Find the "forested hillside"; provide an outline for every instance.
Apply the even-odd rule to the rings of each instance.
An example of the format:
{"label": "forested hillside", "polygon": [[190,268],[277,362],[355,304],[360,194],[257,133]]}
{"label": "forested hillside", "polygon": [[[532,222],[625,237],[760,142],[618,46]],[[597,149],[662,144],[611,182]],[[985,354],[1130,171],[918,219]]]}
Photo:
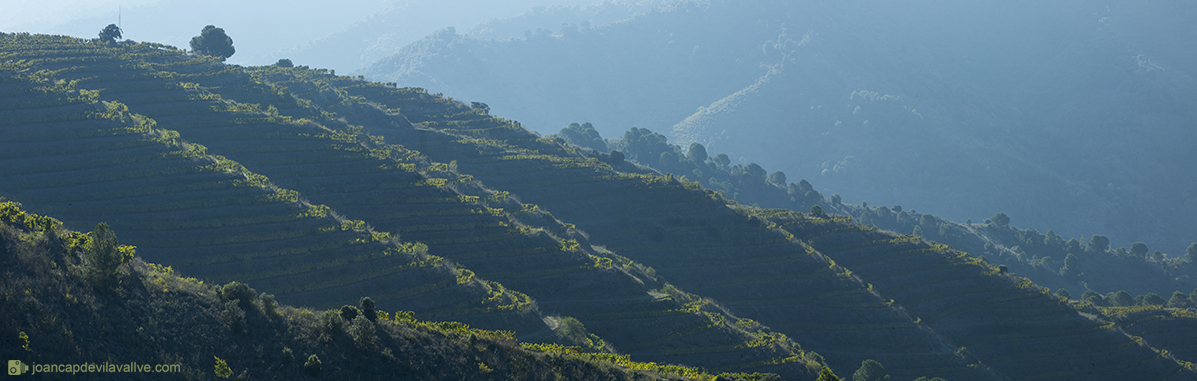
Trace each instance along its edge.
{"label": "forested hillside", "polygon": [[1025,226],[1073,237],[1103,234],[1117,247],[1139,242],[1177,256],[1196,238],[1197,179],[1181,175],[1196,158],[1190,148],[1197,138],[1191,122],[1197,105],[1193,73],[1193,28],[1184,16],[1197,12],[1192,3],[1108,0],[1095,2],[980,2],[964,3],[871,1],[862,3],[684,1],[613,24],[599,26],[569,25],[511,40],[488,40],[441,30],[360,72],[370,79],[427,87],[457,98],[480,101],[542,133],[555,132],[573,121],[590,121],[606,136],[615,137],[633,126],[663,133],[683,148],[696,141],[744,166],[751,162],[818,184],[820,193],[838,193],[848,202],[912,207],[953,221],[980,220],[1002,211]]}
{"label": "forested hillside", "polygon": [[[71,268],[97,266],[84,235],[58,229],[113,231],[142,258],[198,280],[178,280],[156,265],[117,266],[119,287],[152,284],[132,291],[167,295],[143,303],[168,305],[173,283],[186,284],[212,316],[226,318],[230,335],[263,333],[278,339],[266,346],[223,335],[190,347],[144,346],[146,356],[191,359],[197,370],[206,356],[255,357],[242,365],[252,378],[297,374],[307,368],[273,368],[269,353],[317,351],[289,331],[311,332],[325,361],[365,342],[384,343],[365,355],[384,358],[397,369],[430,378],[650,377],[654,374],[708,380],[716,378],[813,380],[856,371],[886,373],[893,379],[1150,379],[1191,380],[1197,373],[1187,347],[1138,322],[1150,311],[1169,318],[1160,329],[1187,329],[1190,311],[1174,307],[1101,310],[1052,295],[1049,290],[950,247],[857,224],[848,217],[812,210],[811,214],[743,206],[693,181],[634,164],[619,153],[598,153],[528,131],[518,122],[494,116],[485,102],[463,103],[423,89],[373,82],[306,67],[240,67],[159,44],[115,43],[58,36],[2,34],[0,48],[0,196],[22,203],[28,212],[59,217],[63,226],[37,216],[10,234],[59,254],[22,254],[7,271],[42,271],[68,285]],[[36,295],[16,280],[3,294],[24,316],[4,340],[32,331],[70,344],[75,327],[36,324],[49,311],[80,311],[55,289]],[[374,341],[358,311],[412,311],[426,326],[448,329],[455,341],[438,357],[402,344],[411,322],[383,327]],[[317,314],[284,308],[299,317],[275,324],[266,306],[275,298],[284,304],[342,311]],[[116,316],[120,305],[96,295],[92,316]],[[72,358],[86,359],[109,348],[81,339]],[[512,346],[514,339],[537,351],[576,353],[577,358],[531,353]],[[446,374],[431,373],[428,363],[442,360],[455,364]],[[344,360],[338,374],[371,379],[375,373],[348,373],[355,363]],[[167,324],[145,327],[142,332],[161,338]],[[345,328],[346,337],[314,329],[320,325]],[[199,281],[225,285],[217,296]],[[81,255],[69,245],[83,239]],[[62,295],[91,295],[65,288]]]}

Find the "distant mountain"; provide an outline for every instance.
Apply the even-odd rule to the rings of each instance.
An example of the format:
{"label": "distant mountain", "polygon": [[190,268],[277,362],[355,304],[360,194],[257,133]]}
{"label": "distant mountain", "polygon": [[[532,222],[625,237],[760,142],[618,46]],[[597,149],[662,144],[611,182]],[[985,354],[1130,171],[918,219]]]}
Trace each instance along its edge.
{"label": "distant mountain", "polygon": [[907,205],[954,220],[981,219],[1001,211],[1042,232],[1050,228],[1069,238],[1102,231],[1119,247],[1139,240],[1176,257],[1197,237],[1197,177],[1181,175],[1197,157],[1191,146],[1197,142],[1197,82],[1193,74],[1195,28],[1184,17],[1197,11],[1192,4],[1181,2],[990,2],[949,4],[935,1],[816,4],[787,2],[690,1],[663,7],[616,24],[587,28],[571,26],[515,40],[483,40],[443,30],[359,72],[369,78],[426,87],[464,100],[485,100],[495,112],[511,116],[546,134],[575,121],[590,121],[606,136],[616,136],[633,125],[663,132],[676,144],[702,143],[713,152],[725,152],[741,164],[752,162],[821,184],[819,192],[841,194],[846,201]]}
{"label": "distant mountain", "polygon": [[[566,20],[578,18],[577,13],[602,20],[623,18],[631,15],[634,10],[647,7],[620,2],[600,2],[591,6],[599,15],[580,11],[582,6],[590,4],[593,0],[576,0],[549,2],[538,0],[523,0],[499,2],[467,0],[434,1],[428,0],[404,1],[330,34],[275,53],[280,58],[289,58],[298,64],[341,70],[346,73],[363,68],[383,57],[393,54],[409,44],[419,40],[431,32],[446,28],[469,29],[489,38],[506,38],[522,36],[525,28],[552,27]],[[496,22],[496,18],[514,18],[505,22]],[[541,24],[551,19],[548,25]]]}

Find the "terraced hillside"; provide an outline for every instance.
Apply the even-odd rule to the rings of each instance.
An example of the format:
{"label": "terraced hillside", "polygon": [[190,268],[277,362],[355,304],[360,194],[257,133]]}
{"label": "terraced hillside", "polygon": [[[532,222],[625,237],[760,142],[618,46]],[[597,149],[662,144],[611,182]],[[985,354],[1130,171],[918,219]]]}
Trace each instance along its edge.
{"label": "terraced hillside", "polygon": [[[362,96],[400,112],[421,127],[389,126],[367,130],[403,142],[439,160],[454,159],[460,172],[468,173],[494,189],[509,191],[525,202],[533,202],[588,233],[590,242],[652,267],[659,276],[684,289],[717,300],[739,316],[755,320],[823,355],[834,369],[853,369],[865,359],[874,358],[885,364],[892,375],[903,377],[938,376],[975,379],[995,377],[983,369],[969,367],[967,360],[942,347],[935,335],[919,325],[909,316],[890,305],[816,253],[756,219],[726,207],[721,198],[692,184],[651,175],[619,172],[597,158],[587,158],[553,140],[539,138],[513,123],[486,115],[483,110],[440,102],[438,110],[422,99],[437,99],[423,92],[341,81],[348,94]],[[704,350],[721,353],[726,348],[711,347]],[[613,163],[623,169],[629,164]]]}
{"label": "terraced hillside", "polygon": [[1166,308],[1159,306],[1138,306],[1134,307],[1090,307],[1099,311],[1103,319],[1108,319],[1117,325],[1119,329],[1135,337],[1140,338],[1147,344],[1165,351],[1183,361],[1190,363],[1197,363],[1197,313],[1190,309]]}
{"label": "terraced hillside", "polygon": [[[815,379],[821,358],[844,375],[867,359],[880,360],[894,378],[1003,379],[1190,379],[1195,374],[1174,359],[1085,317],[1027,281],[989,274],[995,270],[945,248],[856,226],[845,218],[814,218],[795,212],[741,208],[697,184],[659,176],[609,155],[590,156],[555,139],[542,139],[514,122],[491,116],[484,104],[467,105],[425,91],[363,81],[307,68],[235,67],[154,44],[105,45],[65,37],[0,35],[6,135],[18,137],[7,147],[0,192],[38,212],[53,211],[73,226],[107,220],[142,252],[189,275],[253,278],[256,288],[311,287],[279,295],[336,305],[368,293],[382,308],[416,310],[420,316],[461,321],[484,328],[512,330],[525,339],[568,341],[591,351],[620,351],[637,360],[702,366],[713,371],[774,372],[790,379]],[[158,143],[179,158],[105,140],[126,135],[129,141],[166,139]],[[342,235],[344,245],[296,252],[271,252],[275,248],[315,246]],[[276,278],[254,278],[262,269],[284,272]],[[127,128],[96,129],[94,123],[116,123]],[[104,214],[108,207],[124,208],[120,215]],[[405,262],[413,271],[386,265]],[[63,114],[63,105],[84,111]]]}
{"label": "terraced hillside", "polygon": [[914,236],[904,236],[854,224],[847,218],[824,219],[782,210],[753,210],[754,214],[778,223],[784,229],[847,268],[884,297],[892,300],[966,355],[1013,379],[1143,379],[1144,372],[1181,379],[1193,376],[1165,352],[1140,343],[1107,324],[1083,316],[1065,301],[1027,279],[1002,273],[994,266],[943,245],[929,244]]}
{"label": "terraced hillside", "polygon": [[36,74],[5,76],[2,91],[4,95],[0,165],[0,190],[8,197],[26,202],[41,212],[61,213],[69,227],[84,227],[107,221],[128,242],[135,242],[143,256],[213,282],[246,281],[284,301],[330,308],[354,299],[354,295],[373,295],[386,308],[406,307],[431,316],[452,316],[465,305],[490,312],[468,320],[485,327],[501,322],[529,331],[544,327],[534,310],[519,313],[529,302],[526,296],[463,277],[469,273],[443,265],[444,259],[427,254],[424,244],[396,240],[363,228],[364,223],[335,217],[327,206],[302,202],[297,192],[275,186],[269,180],[224,157],[207,154],[206,147],[181,140],[177,131],[158,128],[154,120],[129,112],[122,103],[97,101],[97,92],[73,88],[75,83],[43,78]]}
{"label": "terraced hillside", "polygon": [[[1186,379],[1193,374],[1175,361],[1078,315],[1076,311],[1026,281],[1016,282],[966,269],[963,275],[946,270],[912,278],[903,271],[937,270],[935,262],[946,250],[857,227],[845,219],[819,219],[843,241],[825,241],[791,232],[792,236],[773,230],[772,216],[751,216],[757,212],[728,210],[718,198],[676,180],[611,172],[593,158],[581,157],[578,152],[519,129],[518,124],[487,116],[483,109],[455,107],[431,108],[419,99],[428,95],[363,83],[344,84],[346,91],[399,110],[417,126],[370,130],[382,136],[397,137],[437,159],[454,158],[460,171],[474,175],[492,188],[506,190],[528,202],[534,202],[588,233],[590,241],[648,265],[675,284],[702,295],[716,298],[738,315],[753,318],[827,356],[832,366],[842,369],[866,356],[881,360],[897,376],[939,375],[969,378],[996,376],[1020,379],[1089,379],[1151,373],[1160,378]],[[868,248],[873,255],[903,259],[903,266],[869,267],[868,260],[844,265],[839,252],[857,246]],[[882,287],[871,278],[884,268],[895,272],[881,276],[914,283]],[[866,266],[864,276],[853,266]],[[1023,347],[1021,341],[1043,346]],[[943,294],[940,286],[956,291]],[[951,256],[961,263],[971,259]]]}
{"label": "terraced hillside", "polygon": [[[710,302],[668,286],[625,257],[596,255],[580,232],[537,208],[488,189],[453,170],[455,165],[431,162],[417,152],[362,133],[362,127],[344,122],[334,114],[377,109],[301,78],[321,74],[301,69],[227,67],[205,58],[187,56],[152,45],[117,48],[46,37],[39,39],[14,39],[8,57],[21,60],[11,69],[71,85],[98,100],[119,102],[147,125],[169,126],[176,137],[234,163],[257,188],[271,188],[288,195],[287,202],[314,206],[340,230],[358,232],[362,241],[404,241],[398,247],[419,254],[419,264],[442,269],[447,276],[438,278],[404,276],[397,288],[387,267],[372,266],[366,271],[330,272],[294,271],[297,275],[322,285],[367,276],[383,284],[352,283],[360,288],[322,287],[331,303],[371,294],[381,307],[417,310],[423,317],[459,320],[486,328],[511,329],[522,335],[545,335],[533,300],[546,315],[574,316],[598,336],[581,337],[592,350],[620,350],[644,360],[707,366],[722,371],[772,371],[795,379],[812,378],[820,367],[791,341],[752,321],[737,318]],[[159,200],[126,197],[121,200],[153,209],[112,222],[118,231],[131,231],[126,240],[139,243],[142,251],[191,275],[209,275],[187,261],[202,252],[211,252],[229,236],[266,237],[264,246],[222,247],[225,268],[237,268],[241,273],[216,272],[231,279],[274,280],[260,276],[262,266],[309,267],[301,257],[278,258],[279,264],[259,261],[278,243],[308,245],[326,242],[319,226],[310,229],[247,206],[214,208],[200,203],[206,223],[194,222],[190,214],[157,212]],[[16,188],[1,190],[39,211],[46,207],[67,217],[70,225],[83,225],[108,217],[93,207],[89,215],[72,208],[83,187],[59,190],[57,198],[40,198]],[[441,290],[469,286],[479,296],[473,299],[445,296]],[[307,303],[312,293],[279,294],[288,301]],[[270,222],[259,229],[251,223],[236,224],[248,214]],[[39,150],[18,155],[28,161],[47,160]],[[185,220],[174,225],[162,225],[154,216]],[[196,239],[184,247],[175,241],[181,237]],[[439,308],[425,308],[419,298],[435,298],[428,303]],[[116,158],[127,152],[114,149],[105,154]],[[73,151],[71,143],[54,147],[61,151]],[[333,253],[324,253],[331,261],[346,259]],[[229,199],[214,192],[201,197]],[[720,351],[692,350],[696,347],[714,347]],[[442,266],[444,257],[456,263]],[[561,319],[545,318],[553,326]],[[163,227],[178,225],[167,234]],[[53,209],[64,202],[72,207]]]}
{"label": "terraced hillside", "polygon": [[[92,249],[76,243],[90,234],[65,229],[58,220],[25,212],[17,203],[0,201],[0,319],[1,355],[35,369],[32,377],[59,378],[44,371],[48,364],[122,364],[132,361],[150,368],[130,373],[128,367],[118,374],[85,372],[60,378],[178,379],[205,380],[231,377],[244,380],[306,379],[367,380],[387,379],[424,380],[466,379],[475,380],[713,380],[717,377],[700,369],[632,362],[626,356],[577,352],[576,347],[516,342],[510,332],[484,331],[455,322],[436,322],[414,319],[410,313],[373,310],[373,320],[359,314],[349,321],[336,310],[319,311],[277,304],[273,299],[229,286],[221,287],[176,274],[168,268],[134,257],[116,269],[117,283],[96,282],[89,274],[96,268],[84,260]],[[762,375],[740,375],[729,375],[759,381]]]}

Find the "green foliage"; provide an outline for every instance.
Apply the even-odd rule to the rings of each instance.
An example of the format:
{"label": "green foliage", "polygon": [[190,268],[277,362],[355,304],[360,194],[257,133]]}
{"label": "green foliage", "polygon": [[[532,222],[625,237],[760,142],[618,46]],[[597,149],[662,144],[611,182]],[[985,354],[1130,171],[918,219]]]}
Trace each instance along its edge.
{"label": "green foliage", "polygon": [[1191,304],[1188,299],[1183,292],[1179,291],[1175,291],[1171,296],[1167,302],[1167,306],[1173,308],[1186,308]]}
{"label": "green foliage", "polygon": [[810,214],[817,217],[823,218],[827,217],[827,215],[824,211],[822,207],[819,205],[813,205],[810,209]]}
{"label": "green foliage", "polygon": [[1128,306],[1133,306],[1137,304],[1134,299],[1129,293],[1124,290],[1119,290],[1110,298],[1110,302],[1115,306],[1125,307]]}
{"label": "green foliage", "polygon": [[223,286],[220,290],[221,295],[225,300],[232,301],[239,301],[242,306],[246,307],[252,304],[257,298],[257,292],[246,284],[234,281]]}
{"label": "green foliage", "polygon": [[705,162],[708,158],[708,154],[704,146],[700,143],[694,142],[689,146],[687,154],[687,158],[692,161],[700,163]]}
{"label": "green foliage", "polygon": [[318,326],[323,333],[330,335],[338,333],[343,325],[343,319],[340,314],[333,310],[328,310],[321,313],[318,320]]}
{"label": "green foliage", "polygon": [[1089,251],[1097,253],[1104,253],[1109,251],[1110,246],[1110,241],[1106,236],[1102,235],[1093,235],[1091,239],[1088,247]]}
{"label": "green foliage", "polygon": [[1102,295],[1091,290],[1086,290],[1082,295],[1082,300],[1090,303],[1096,306],[1106,306],[1106,300]]}
{"label": "green foliage", "polygon": [[1060,270],[1060,275],[1073,276],[1081,274],[1081,267],[1079,258],[1075,254],[1069,253],[1065,256],[1064,265]]}
{"label": "green foliage", "polygon": [[603,351],[606,344],[597,335],[589,334],[583,324],[575,318],[566,316],[568,317],[562,317],[557,320],[557,326],[554,331],[557,336],[564,341],[581,347],[591,351]]}
{"label": "green foliage", "polygon": [[311,354],[306,361],[303,366],[305,371],[310,375],[314,377],[318,376],[322,369],[322,362],[316,354]]}
{"label": "green foliage", "polygon": [[567,141],[581,147],[590,148],[600,152],[607,152],[609,149],[608,145],[591,123],[587,122],[580,124],[575,122],[560,131],[558,135]]}
{"label": "green foliage", "polygon": [[1065,289],[1063,288],[1059,288],[1055,293],[1056,296],[1067,299],[1071,297],[1070,293]]}
{"label": "green foliage", "polygon": [[263,312],[268,316],[272,317],[279,315],[277,310],[278,304],[274,299],[274,295],[265,293],[264,292],[259,295],[258,299],[261,301],[262,307]]}
{"label": "green foliage", "polygon": [[354,320],[359,314],[359,310],[353,306],[345,305],[340,308],[339,313],[340,317],[345,321],[350,322]]}
{"label": "green foliage", "polygon": [[190,47],[195,53],[210,56],[219,57],[222,61],[230,57],[235,54],[235,49],[233,46],[233,40],[227,35],[223,29],[212,25],[207,25],[202,30],[200,35],[192,38],[190,41]]}
{"label": "green foliage", "polygon": [[225,301],[225,308],[223,317],[228,328],[234,334],[243,334],[247,332],[247,325],[245,319],[245,313],[238,301],[233,300]]}
{"label": "green foliage", "polygon": [[[767,182],[776,186],[781,187],[787,187],[786,175],[780,171],[775,171],[769,175],[766,181]],[[750,170],[751,170],[751,165],[749,166]]]}
{"label": "green foliage", "polygon": [[115,24],[110,24],[103,28],[99,33],[99,38],[102,42],[109,43],[114,43],[116,39],[122,38],[122,30]]}
{"label": "green foliage", "polygon": [[1166,304],[1166,301],[1159,295],[1155,293],[1148,293],[1143,296],[1142,301],[1139,305],[1157,305],[1157,306]]}
{"label": "green foliage", "polygon": [[357,348],[363,350],[369,350],[373,348],[377,339],[374,322],[363,315],[357,315],[352,321],[346,330],[352,340]]}
{"label": "green foliage", "polygon": [[1190,263],[1197,263],[1197,243],[1191,243],[1186,249],[1185,260]]}
{"label": "green foliage", "polygon": [[994,225],[1001,227],[1006,227],[1010,222],[1010,218],[1004,213],[998,212],[990,219]]}
{"label": "green foliage", "polygon": [[889,377],[886,373],[883,366],[878,362],[872,359],[865,359],[862,363],[860,368],[853,373],[853,381],[878,381],[889,380]]}
{"label": "green foliage", "polygon": [[623,163],[625,159],[625,155],[621,152],[613,149],[610,153],[610,159],[612,164],[619,164]]}
{"label": "green foliage", "polygon": [[225,360],[219,358],[214,356],[215,360],[215,369],[214,371],[216,376],[222,378],[229,378],[232,374],[232,370],[228,365]]}
{"label": "green foliage", "polygon": [[284,346],[282,350],[282,361],[283,365],[291,365],[294,361],[294,355],[293,350],[289,347]]}
{"label": "green foliage", "polygon": [[275,65],[281,67],[289,68],[294,67],[294,66],[293,62],[289,59],[283,58],[277,61]]}
{"label": "green foliage", "polygon": [[1138,257],[1143,258],[1149,250],[1146,244],[1140,242],[1136,242],[1131,245],[1130,253]]}
{"label": "green foliage", "polygon": [[118,282],[119,268],[133,258],[134,254],[131,250],[122,250],[117,240],[115,233],[110,230],[107,223],[100,222],[90,235],[89,239],[85,245],[84,258],[87,264],[87,273],[90,279],[99,287],[114,287]]}
{"label": "green foliage", "polygon": [[731,159],[728,155],[724,153],[720,153],[714,157],[713,162],[719,166],[725,168],[731,163]]}
{"label": "green foliage", "polygon": [[376,311],[374,302],[371,298],[367,297],[360,298],[360,307],[362,315],[364,316],[372,322],[376,320],[378,316]]}
{"label": "green foliage", "polygon": [[840,378],[835,375],[830,369],[824,366],[821,370],[819,375],[816,381],[840,381]]}
{"label": "green foliage", "polygon": [[24,211],[20,203],[9,201],[0,201],[0,222],[15,225],[23,229],[33,232],[40,232],[48,234],[53,234],[62,226],[62,222],[48,216],[42,216]]}

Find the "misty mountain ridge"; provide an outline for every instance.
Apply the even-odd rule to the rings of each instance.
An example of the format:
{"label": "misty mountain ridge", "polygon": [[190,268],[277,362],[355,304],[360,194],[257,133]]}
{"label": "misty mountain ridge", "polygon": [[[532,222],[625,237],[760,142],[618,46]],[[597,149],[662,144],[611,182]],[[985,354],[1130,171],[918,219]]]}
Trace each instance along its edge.
{"label": "misty mountain ridge", "polygon": [[544,133],[555,132],[572,121],[589,120],[605,136],[617,136],[632,125],[666,133],[674,144],[703,143],[707,148],[817,182],[825,193],[838,193],[851,202],[914,205],[953,220],[980,219],[1000,210],[1043,232],[1050,228],[1068,237],[1104,231],[1120,246],[1141,240],[1170,253],[1181,253],[1194,238],[1197,178],[1176,175],[1197,159],[1187,147],[1195,140],[1190,48],[1167,49],[1162,46],[1190,47],[1192,30],[1182,20],[1192,6],[1180,3],[1017,3],[941,4],[936,2],[857,4],[756,3],[750,6],[717,0],[665,6],[618,23],[587,28],[576,25],[522,39],[487,40],[441,31],[360,72],[370,78],[423,86],[462,99],[484,99],[498,113],[511,116]]}

